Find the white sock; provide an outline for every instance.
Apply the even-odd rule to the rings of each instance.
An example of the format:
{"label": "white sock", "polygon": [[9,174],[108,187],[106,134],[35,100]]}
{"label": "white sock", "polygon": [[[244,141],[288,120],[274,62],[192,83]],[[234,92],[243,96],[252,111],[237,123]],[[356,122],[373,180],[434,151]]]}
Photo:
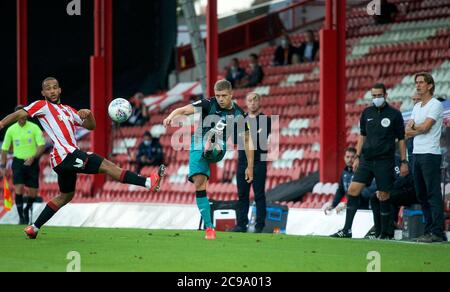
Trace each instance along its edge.
{"label": "white sock", "polygon": [[151,183],[152,185],[151,180],[150,178],[147,178],[145,185],[147,189],[150,189],[151,187]]}
{"label": "white sock", "polygon": [[39,227],[38,229],[33,223],[32,227],[35,232],[38,232],[39,231]]}

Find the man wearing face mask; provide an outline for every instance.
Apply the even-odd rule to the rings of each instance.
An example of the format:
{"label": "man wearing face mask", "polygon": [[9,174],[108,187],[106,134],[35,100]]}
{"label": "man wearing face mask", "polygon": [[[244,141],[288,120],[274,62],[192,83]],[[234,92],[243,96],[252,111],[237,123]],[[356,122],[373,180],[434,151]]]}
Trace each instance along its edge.
{"label": "man wearing face mask", "polygon": [[288,35],[284,34],[280,42],[280,45],[277,47],[274,55],[273,64],[275,66],[291,65],[292,63],[292,58],[294,54],[298,54],[298,48],[294,47],[291,43]]}
{"label": "man wearing face mask", "polygon": [[360,203],[360,195],[363,189],[375,179],[378,189],[377,196],[380,201],[381,223],[381,232],[380,239],[392,239],[393,235],[390,226],[392,219],[391,205],[389,201],[390,195],[395,179],[395,163],[396,141],[398,139],[400,156],[400,175],[405,176],[409,173],[406,157],[405,130],[403,117],[399,110],[392,107],[386,102],[387,92],[384,84],[378,83],[373,86],[371,91],[373,99],[373,105],[365,109],[362,114],[360,120],[360,134],[357,145],[357,154],[353,166],[355,173],[353,180],[347,192],[348,202],[347,204],[345,225],[343,229],[332,235],[332,237],[345,238],[351,238],[352,234],[351,229],[353,220]]}
{"label": "man wearing face mask", "polygon": [[158,139],[152,137],[152,136],[149,132],[145,132],[142,143],[138,146],[138,153],[136,157],[137,165],[137,172],[140,173],[141,169],[145,166],[159,166],[163,161],[163,150],[161,145]]}

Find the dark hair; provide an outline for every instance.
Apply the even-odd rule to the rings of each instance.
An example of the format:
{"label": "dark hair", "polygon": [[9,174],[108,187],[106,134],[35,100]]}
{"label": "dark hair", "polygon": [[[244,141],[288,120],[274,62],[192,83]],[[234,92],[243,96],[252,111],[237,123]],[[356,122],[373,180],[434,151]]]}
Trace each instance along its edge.
{"label": "dark hair", "polygon": [[255,58],[257,61],[258,59],[258,55],[254,53],[253,53],[248,56]]}
{"label": "dark hair", "polygon": [[371,87],[373,88],[371,89],[383,89],[383,93],[386,94],[387,92],[385,85],[382,83],[377,83]]}
{"label": "dark hair", "polygon": [[14,110],[16,112],[17,111],[25,108],[25,106],[21,105],[17,105]]}
{"label": "dark hair", "polygon": [[431,74],[430,74],[426,72],[421,72],[416,74],[414,79],[416,83],[418,77],[424,77],[424,81],[428,84],[434,85],[433,86],[430,90],[430,92],[433,96],[435,89],[435,84],[434,79]]}
{"label": "dark hair", "polygon": [[52,77],[49,77],[45,78],[42,82],[42,88],[44,88],[44,86],[45,82],[49,81],[54,80],[58,82],[58,80],[56,78]]}
{"label": "dark hair", "polygon": [[347,147],[345,150],[345,152],[350,152],[356,154],[357,152],[356,148],[352,147]]}
{"label": "dark hair", "polygon": [[152,137],[152,136],[150,132],[149,131],[145,131],[143,136],[145,137],[146,136],[150,137],[151,139]]}

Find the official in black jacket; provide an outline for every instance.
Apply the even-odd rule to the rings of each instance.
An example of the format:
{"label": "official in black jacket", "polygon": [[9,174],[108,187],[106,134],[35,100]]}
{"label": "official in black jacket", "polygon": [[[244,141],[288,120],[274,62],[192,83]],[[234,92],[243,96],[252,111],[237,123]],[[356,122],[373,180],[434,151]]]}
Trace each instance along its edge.
{"label": "official in black jacket", "polygon": [[345,225],[343,229],[332,235],[334,237],[347,238],[352,237],[351,229],[354,217],[359,206],[360,201],[359,197],[364,187],[370,183],[375,178],[378,189],[377,195],[380,201],[381,221],[381,232],[380,239],[390,239],[394,237],[390,230],[389,225],[392,219],[392,213],[389,198],[395,179],[395,163],[396,141],[398,139],[401,160],[400,175],[405,177],[409,172],[406,156],[405,129],[402,114],[396,109],[392,107],[386,102],[387,92],[384,84],[378,83],[373,86],[371,91],[373,100],[373,105],[365,109],[362,114],[360,120],[360,129],[361,133],[357,145],[357,156],[355,160],[353,168],[355,172],[353,181],[348,190],[348,199]]}

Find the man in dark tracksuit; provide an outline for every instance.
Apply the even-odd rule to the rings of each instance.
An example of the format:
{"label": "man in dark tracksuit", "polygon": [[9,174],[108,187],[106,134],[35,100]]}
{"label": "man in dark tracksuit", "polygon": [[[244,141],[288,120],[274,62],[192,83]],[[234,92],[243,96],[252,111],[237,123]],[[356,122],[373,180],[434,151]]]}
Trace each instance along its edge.
{"label": "man in dark tracksuit", "polygon": [[266,204],[265,189],[267,169],[267,161],[268,139],[270,134],[271,124],[270,118],[260,112],[261,106],[261,96],[256,93],[249,93],[246,98],[246,103],[248,110],[247,122],[252,136],[252,141],[256,141],[254,146],[255,151],[254,158],[254,179],[252,183],[246,182],[244,173],[247,167],[247,161],[244,149],[239,151],[237,175],[238,198],[239,198],[237,209],[237,224],[233,231],[238,232],[247,232],[248,214],[250,204],[249,199],[250,187],[253,185],[256,207],[256,218],[255,233],[261,233],[265,225],[266,211]]}
{"label": "man in dark tracksuit", "polygon": [[371,90],[373,101],[373,105],[365,109],[361,115],[360,124],[360,129],[361,133],[357,145],[357,155],[353,167],[355,171],[353,181],[348,190],[348,199],[345,225],[343,229],[332,235],[332,237],[347,238],[352,237],[351,229],[353,220],[360,203],[360,195],[365,186],[372,182],[374,176],[378,189],[377,195],[380,201],[381,221],[381,232],[380,239],[390,239],[394,237],[389,228],[392,219],[391,205],[389,201],[389,197],[395,178],[395,146],[396,140],[398,140],[401,159],[400,175],[405,177],[408,173],[408,163],[406,158],[405,128],[402,114],[396,109],[390,106],[386,101],[387,93],[384,84],[375,84]]}

